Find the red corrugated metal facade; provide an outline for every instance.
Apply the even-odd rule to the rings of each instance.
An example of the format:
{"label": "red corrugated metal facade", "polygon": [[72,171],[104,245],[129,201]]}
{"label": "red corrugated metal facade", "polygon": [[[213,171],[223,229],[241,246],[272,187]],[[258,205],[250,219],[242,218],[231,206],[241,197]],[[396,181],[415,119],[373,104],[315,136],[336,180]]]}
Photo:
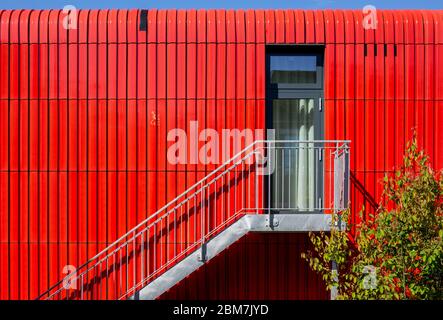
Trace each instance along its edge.
{"label": "red corrugated metal facade", "polygon": [[[351,205],[355,214],[363,205],[370,209],[379,201],[382,189],[379,182],[383,175],[400,163],[406,142],[412,135],[412,128],[416,127],[420,146],[425,148],[436,168],[443,168],[443,131],[440,127],[443,117],[443,11],[378,11],[378,27],[374,30],[363,30],[363,13],[359,11],[250,10],[246,11],[204,10],[149,10],[147,14],[147,31],[140,30],[140,10],[81,10],[78,14],[78,29],[65,30],[61,25],[66,14],[61,11],[14,10],[0,13],[0,299],[33,299],[63,277],[62,269],[66,264],[79,265],[213,169],[213,165],[171,165],[166,161],[167,131],[173,128],[186,128],[191,120],[198,120],[201,128],[265,128],[265,44],[325,44],[325,139],[351,139]],[[326,292],[317,278],[298,257],[308,242],[304,235],[249,235],[183,282],[165,294],[163,298],[327,298]]]}

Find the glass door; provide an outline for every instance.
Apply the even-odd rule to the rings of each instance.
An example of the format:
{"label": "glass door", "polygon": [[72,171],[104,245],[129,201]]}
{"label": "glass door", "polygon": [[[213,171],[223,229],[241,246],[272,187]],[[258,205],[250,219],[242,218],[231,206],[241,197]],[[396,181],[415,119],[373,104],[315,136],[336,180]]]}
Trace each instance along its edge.
{"label": "glass door", "polygon": [[320,118],[317,99],[310,97],[294,99],[273,99],[272,104],[272,126],[274,130],[275,138],[279,142],[275,144],[275,162],[274,171],[271,177],[271,207],[276,210],[312,212],[318,207],[322,177],[320,145],[312,141],[318,140]]}

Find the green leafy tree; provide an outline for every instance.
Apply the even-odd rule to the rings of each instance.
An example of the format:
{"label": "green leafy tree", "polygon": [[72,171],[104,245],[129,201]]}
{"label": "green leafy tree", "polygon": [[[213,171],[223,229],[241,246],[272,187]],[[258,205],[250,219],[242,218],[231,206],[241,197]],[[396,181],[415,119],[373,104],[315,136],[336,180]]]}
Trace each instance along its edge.
{"label": "green leafy tree", "polygon": [[[335,288],[338,299],[443,299],[443,174],[432,169],[427,155],[417,148],[416,135],[408,145],[402,166],[391,176],[386,175],[383,182],[384,188],[384,204],[379,206],[375,214],[369,214],[369,218],[354,225],[355,235],[351,236],[351,227],[349,210],[333,215],[331,233],[310,233],[309,237],[313,245],[313,249],[301,255],[312,269],[320,274],[330,290]],[[341,228],[339,222],[345,222],[345,227]],[[332,268],[333,261],[337,268]]]}

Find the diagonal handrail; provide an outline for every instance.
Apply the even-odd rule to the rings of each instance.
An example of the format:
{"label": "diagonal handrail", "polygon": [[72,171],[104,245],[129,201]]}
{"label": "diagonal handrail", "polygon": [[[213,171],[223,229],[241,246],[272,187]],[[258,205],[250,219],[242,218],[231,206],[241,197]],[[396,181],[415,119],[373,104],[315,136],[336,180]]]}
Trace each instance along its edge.
{"label": "diagonal handrail", "polygon": [[40,295],[37,299],[40,299],[46,295],[51,291],[59,286],[61,286],[64,281],[68,280],[68,281],[78,273],[78,271],[84,268],[92,262],[108,251],[119,244],[138,229],[146,224],[165,210],[173,204],[179,199],[199,186],[203,184],[212,177],[219,172],[230,163],[252,148],[259,143],[263,143],[265,140],[257,140],[239,152],[231,158],[207,175],[187,189],[175,198],[156,211],[156,212],[138,224],[116,240],[107,247],[95,255],[86,262],[79,266],[76,273],[72,273],[52,286],[46,291]]}

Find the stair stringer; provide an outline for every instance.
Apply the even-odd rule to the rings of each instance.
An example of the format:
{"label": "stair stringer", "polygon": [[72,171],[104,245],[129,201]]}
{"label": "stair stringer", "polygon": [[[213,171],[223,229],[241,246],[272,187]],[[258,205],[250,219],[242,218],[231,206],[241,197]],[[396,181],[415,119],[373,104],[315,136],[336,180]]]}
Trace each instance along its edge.
{"label": "stair stringer", "polygon": [[218,234],[206,242],[204,251],[207,258],[202,260],[201,255],[203,251],[201,247],[193,252],[133,295],[130,299],[135,300],[154,300],[162,294],[184,279],[203,265],[233,244],[249,232],[298,232],[321,231],[330,231],[331,216],[326,214],[291,214],[265,215],[247,214],[242,217]]}

